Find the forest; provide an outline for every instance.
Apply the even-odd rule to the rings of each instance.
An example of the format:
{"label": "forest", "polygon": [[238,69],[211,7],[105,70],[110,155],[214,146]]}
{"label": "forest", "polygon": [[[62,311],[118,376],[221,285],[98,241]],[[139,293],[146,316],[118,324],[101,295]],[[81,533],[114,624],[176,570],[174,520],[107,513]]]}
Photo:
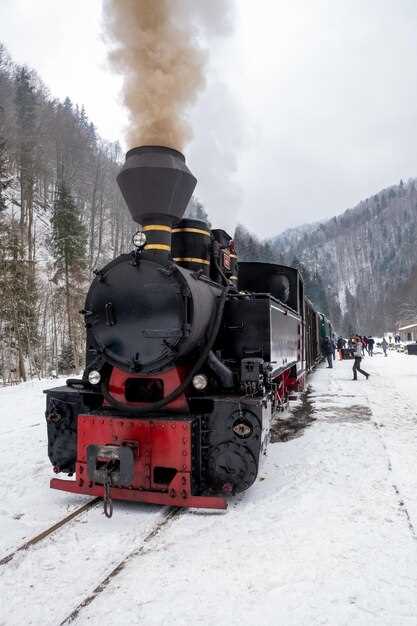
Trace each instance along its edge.
{"label": "forest", "polygon": [[[84,342],[84,321],[80,313],[88,286],[96,270],[121,253],[131,249],[131,238],[135,229],[114,179],[124,156],[118,143],[108,143],[100,137],[84,109],[68,97],[62,102],[51,95],[35,71],[13,63],[5,47],[0,45],[0,380],[5,384],[36,377],[51,376],[80,370],[83,364]],[[283,257],[276,253],[269,242],[262,242],[240,225],[234,235],[241,260],[284,261]],[[326,297],[318,276],[312,276],[299,264],[304,273],[308,293],[322,310],[327,311]],[[197,199],[193,199],[187,215],[209,221],[209,214]],[[298,259],[286,259],[296,264]]]}
{"label": "forest", "polygon": [[103,141],[97,134],[83,107],[79,107],[68,98],[61,102],[53,98],[34,71],[14,64],[4,47],[0,46],[0,373],[4,381],[80,369],[83,350],[83,322],[79,312],[82,307],[86,288],[95,268],[107,262],[126,248],[131,237],[132,225],[114,181],[121,157],[120,145]]}

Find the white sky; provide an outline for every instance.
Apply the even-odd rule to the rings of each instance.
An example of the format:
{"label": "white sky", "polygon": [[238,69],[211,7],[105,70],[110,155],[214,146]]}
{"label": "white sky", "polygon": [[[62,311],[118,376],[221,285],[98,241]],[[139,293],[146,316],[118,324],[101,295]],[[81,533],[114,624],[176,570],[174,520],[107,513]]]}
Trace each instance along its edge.
{"label": "white sky", "polygon": [[[192,113],[195,139],[186,152],[189,166],[199,179],[198,194],[216,225],[231,228],[240,221],[262,236],[273,235],[288,227],[333,216],[384,187],[417,174],[417,2],[413,0],[237,0],[236,32],[225,41],[212,39],[208,86]],[[69,98],[85,106],[90,117],[104,137],[111,140],[123,138],[124,114],[119,98],[120,79],[112,74],[106,64],[106,48],[101,35],[101,0],[0,0],[0,37],[18,63],[26,63],[36,69],[54,96]]]}

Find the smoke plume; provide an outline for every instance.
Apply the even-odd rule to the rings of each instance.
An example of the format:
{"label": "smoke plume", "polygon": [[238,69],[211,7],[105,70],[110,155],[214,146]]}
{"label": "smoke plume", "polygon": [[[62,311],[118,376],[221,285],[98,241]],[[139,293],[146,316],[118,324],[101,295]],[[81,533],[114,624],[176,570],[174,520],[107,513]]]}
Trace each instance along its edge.
{"label": "smoke plume", "polygon": [[104,0],[104,18],[105,30],[113,45],[109,56],[111,64],[123,77],[123,99],[129,115],[127,142],[130,147],[147,144],[165,145],[182,150],[193,136],[187,117],[188,111],[205,85],[205,71],[208,55],[201,43],[201,39],[228,32],[231,26],[231,0]]}

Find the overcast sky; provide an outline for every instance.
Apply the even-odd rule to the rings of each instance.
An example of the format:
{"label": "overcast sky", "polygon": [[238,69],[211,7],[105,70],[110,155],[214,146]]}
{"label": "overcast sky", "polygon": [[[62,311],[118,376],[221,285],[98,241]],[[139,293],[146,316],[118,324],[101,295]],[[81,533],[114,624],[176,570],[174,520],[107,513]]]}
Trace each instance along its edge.
{"label": "overcast sky", "polygon": [[[261,236],[273,235],[287,228],[333,216],[386,186],[417,175],[417,0],[237,0],[235,31],[227,40],[211,39],[207,88],[192,112],[194,140],[186,151],[188,164],[199,180],[197,194],[205,205],[215,225],[231,228],[239,221]],[[125,116],[119,100],[120,79],[112,74],[106,63],[106,46],[102,37],[100,0],[0,0],[0,37],[18,63],[26,63],[36,69],[54,96],[65,97],[84,105],[102,136],[110,140],[122,139]]]}

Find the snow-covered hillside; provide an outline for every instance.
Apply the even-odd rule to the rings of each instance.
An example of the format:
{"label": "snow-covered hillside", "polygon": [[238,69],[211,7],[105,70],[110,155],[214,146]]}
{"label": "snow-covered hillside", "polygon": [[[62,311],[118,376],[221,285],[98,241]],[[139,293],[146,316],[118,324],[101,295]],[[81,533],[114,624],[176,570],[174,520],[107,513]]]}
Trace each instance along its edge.
{"label": "snow-covered hillside", "polygon": [[[335,363],[333,371],[321,367],[310,379],[311,388],[303,403],[295,403],[280,430],[294,432],[304,424],[311,424],[288,441],[271,444],[267,461],[255,486],[248,492],[232,499],[227,513],[192,510],[180,513],[154,533],[164,519],[165,508],[116,503],[113,519],[106,520],[99,505],[27,550],[0,566],[0,625],[55,625],[64,621],[118,564],[130,555],[126,562],[92,597],[91,603],[72,615],[76,624],[214,625],[304,626],[329,625],[400,626],[416,624],[417,608],[417,410],[414,387],[417,374],[417,357],[390,353],[386,359],[380,353],[363,365],[371,374],[370,380],[351,381],[351,361]],[[0,390],[0,428],[3,446],[0,488],[0,559],[22,543],[87,500],[82,497],[48,490],[50,471],[47,457],[42,388],[52,383],[43,381]]]}
{"label": "snow-covered hillside", "polygon": [[[289,264],[296,258],[314,275],[320,276],[325,289],[331,316],[340,332],[348,333],[357,332],[364,334],[382,332],[399,320],[402,316],[401,301],[393,296],[417,268],[417,248],[415,244],[417,232],[417,195],[416,180],[411,180],[406,184],[401,183],[382,191],[339,216],[315,225],[310,230],[305,226],[290,232],[293,236],[284,233],[273,240],[275,254],[282,254]],[[407,293],[401,293],[401,300],[406,299]],[[415,306],[417,315],[417,300]]]}
{"label": "snow-covered hillside", "polygon": [[271,242],[272,246],[277,247],[280,249],[289,250],[297,246],[301,239],[309,235],[317,229],[321,222],[314,222],[301,225],[297,227],[289,228],[284,231],[272,239]]}

